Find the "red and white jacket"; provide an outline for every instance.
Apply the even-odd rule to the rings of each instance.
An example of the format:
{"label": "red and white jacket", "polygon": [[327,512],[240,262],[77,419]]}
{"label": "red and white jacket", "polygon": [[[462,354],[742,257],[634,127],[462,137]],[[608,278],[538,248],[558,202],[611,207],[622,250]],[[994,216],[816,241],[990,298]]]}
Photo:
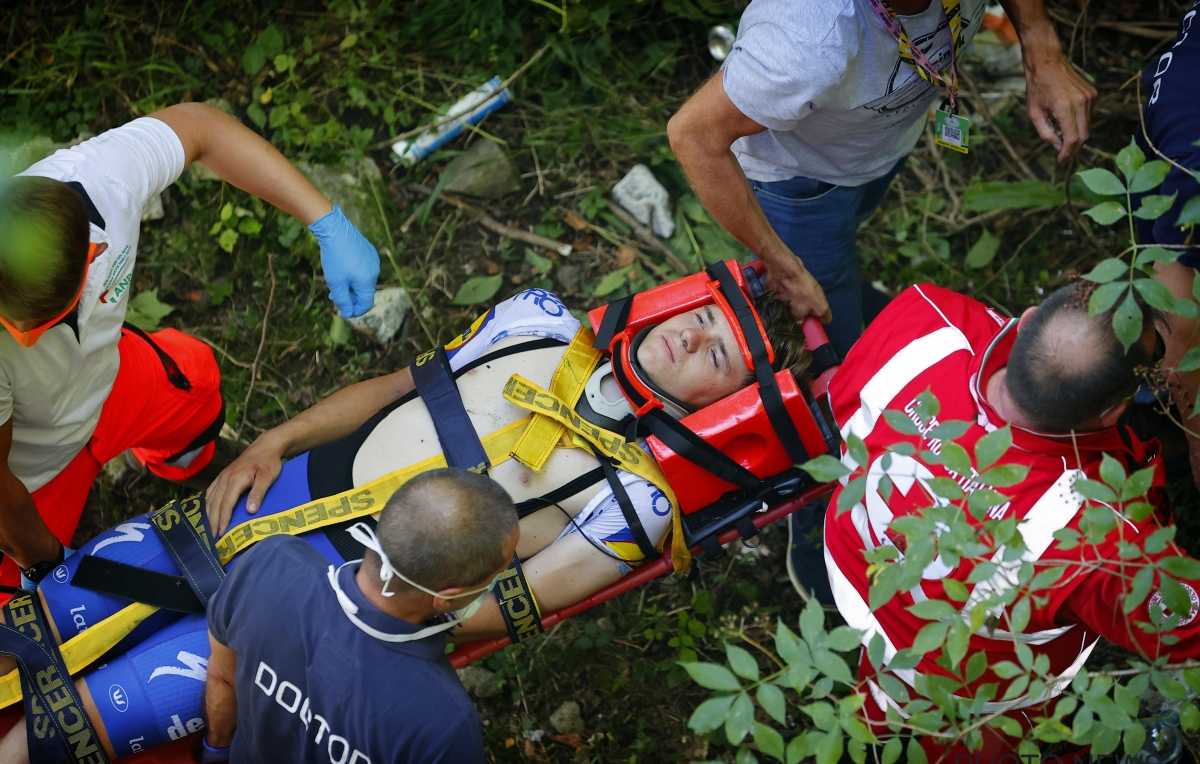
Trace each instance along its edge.
{"label": "red and white jacket", "polygon": [[[852,433],[864,440],[870,461],[865,499],[839,515],[836,504],[843,487],[836,490],[825,521],[825,559],[837,607],[849,625],[863,631],[864,646],[876,632],[884,637],[886,659],[910,645],[926,622],[906,610],[921,599],[945,599],[966,614],[981,598],[1014,580],[1015,567],[1028,560],[1039,569],[1068,566],[1053,588],[1040,591],[1045,604],[1032,603],[1032,617],[1020,635],[985,626],[972,636],[968,654],[985,649],[992,665],[1001,660],[1015,660],[1017,640],[1050,659],[1050,675],[1059,677],[1043,695],[988,704],[984,712],[1029,706],[1056,695],[1078,671],[1101,636],[1146,656],[1190,657],[1200,653],[1199,581],[1186,582],[1194,606],[1171,633],[1180,640],[1168,647],[1160,642],[1161,634],[1147,633],[1133,623],[1150,621],[1149,609],[1165,609],[1155,589],[1131,615],[1123,616],[1122,599],[1137,568],[1123,567],[1116,550],[1119,539],[1137,544],[1160,526],[1154,517],[1137,524],[1120,515],[1114,531],[1099,545],[1082,544],[1067,550],[1054,538],[1056,530],[1079,527],[1085,501],[1073,488],[1078,476],[1096,479],[1103,452],[1123,462],[1129,472],[1155,463],[1157,484],[1161,485],[1161,469],[1154,449],[1118,427],[1072,436],[1047,435],[1012,427],[1013,446],[999,461],[1028,466],[1028,477],[1019,485],[998,489],[1012,500],[990,511],[991,518],[1016,518],[1027,550],[1019,560],[1000,565],[1000,574],[974,585],[966,581],[976,563],[966,559],[951,568],[939,556],[926,569],[919,587],[901,592],[875,612],[870,609],[866,551],[890,543],[903,551],[903,536],[888,529],[893,519],[936,503],[925,481],[938,475],[953,478],[968,495],[981,487],[976,475],[961,476],[940,465],[931,465],[893,453],[887,474],[895,485],[887,501],[879,493],[885,447],[904,441],[937,453],[942,444],[926,435],[936,422],[918,423],[915,399],[929,389],[941,403],[937,421],[965,420],[974,424],[956,442],[972,454],[976,440],[1005,424],[981,394],[992,374],[1006,366],[1018,323],[967,297],[927,284],[904,290],[873,323],[847,356],[829,386],[832,409],[843,438]],[[893,430],[882,417],[887,408],[904,412],[918,425],[919,435],[904,435]],[[915,669],[893,672],[911,686],[919,673],[947,673],[935,663],[940,651],[927,653]],[[947,598],[942,580],[959,579],[973,595],[964,604]],[[867,685],[881,709],[889,700],[874,681]],[[1169,545],[1154,558],[1184,554],[1175,545]],[[843,445],[843,461],[852,469],[857,466]],[[1000,564],[1005,550],[999,548],[991,560]],[[978,682],[998,681],[989,671]]]}

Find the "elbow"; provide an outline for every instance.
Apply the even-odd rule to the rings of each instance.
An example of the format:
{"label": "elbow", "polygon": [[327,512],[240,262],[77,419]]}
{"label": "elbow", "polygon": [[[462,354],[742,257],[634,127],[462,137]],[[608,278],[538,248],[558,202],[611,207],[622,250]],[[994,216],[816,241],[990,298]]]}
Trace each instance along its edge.
{"label": "elbow", "polygon": [[667,124],[667,136],[670,147],[677,156],[681,156],[687,150],[690,143],[692,134],[689,128],[689,122],[685,107],[671,116]]}

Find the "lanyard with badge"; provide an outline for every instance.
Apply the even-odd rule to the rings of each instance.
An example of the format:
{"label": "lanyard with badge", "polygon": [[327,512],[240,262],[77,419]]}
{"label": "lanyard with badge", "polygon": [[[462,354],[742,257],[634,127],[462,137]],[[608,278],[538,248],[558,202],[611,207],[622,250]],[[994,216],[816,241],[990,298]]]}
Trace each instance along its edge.
{"label": "lanyard with badge", "polygon": [[939,72],[919,46],[914,44],[899,21],[888,0],[867,0],[887,30],[897,42],[900,58],[911,65],[921,78],[937,86],[944,87],[947,93],[947,101],[935,112],[935,143],[964,154],[968,152],[970,122],[968,118],[957,113],[957,98],[959,83],[957,64],[957,52],[962,43],[962,18],[960,10],[960,0],[940,0],[949,27],[951,38],[949,63],[944,72]]}

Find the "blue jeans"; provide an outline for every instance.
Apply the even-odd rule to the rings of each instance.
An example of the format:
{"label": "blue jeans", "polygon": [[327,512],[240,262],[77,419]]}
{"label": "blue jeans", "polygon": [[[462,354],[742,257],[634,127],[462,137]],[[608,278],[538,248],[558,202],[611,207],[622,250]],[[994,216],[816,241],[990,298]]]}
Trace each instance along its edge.
{"label": "blue jeans", "polygon": [[834,345],[843,357],[863,329],[863,280],[855,242],[858,226],[879,206],[888,186],[903,164],[902,159],[886,175],[859,187],[840,186],[805,177],[772,182],[749,181],[751,186],[770,224],[788,247],[799,256],[824,290],[834,318],[827,329]]}

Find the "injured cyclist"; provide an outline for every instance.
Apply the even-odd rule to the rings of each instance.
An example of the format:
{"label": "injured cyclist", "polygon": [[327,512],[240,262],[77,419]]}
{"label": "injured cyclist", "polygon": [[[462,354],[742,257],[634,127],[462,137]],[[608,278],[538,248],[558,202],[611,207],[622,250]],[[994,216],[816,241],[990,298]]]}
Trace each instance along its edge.
{"label": "injured cyclist", "polygon": [[[784,311],[773,308],[781,330],[768,332],[751,301],[753,273],[720,262],[706,274],[695,274],[592,313],[599,337],[593,337],[553,294],[537,289],[523,291],[484,314],[442,351],[423,354],[412,367],[349,386],[260,437],[209,487],[205,502],[184,500],[178,513],[197,518],[204,503],[214,536],[213,555],[225,564],[262,537],[282,532],[300,534],[334,564],[363,556],[348,528],[379,510],[391,491],[416,474],[445,465],[482,468],[512,496],[522,517],[516,559],[484,607],[455,630],[459,640],[507,634],[515,639],[537,629],[521,612],[560,609],[596,592],[660,550],[680,504],[711,502],[730,490],[804,460],[794,449],[815,453],[824,447],[791,372],[772,370],[799,360],[799,342],[775,350],[765,337],[795,327]],[[186,667],[207,658],[209,647],[203,617],[159,610],[110,643],[72,651],[65,669],[75,675],[85,655],[108,658],[79,679],[80,700],[110,755],[122,756],[199,730],[202,723],[202,679]],[[115,592],[111,575],[93,589],[79,585],[90,557],[177,575],[178,569],[146,516],[138,516],[100,535],[43,580],[39,588],[48,629],[57,642],[86,642],[94,625],[128,617],[137,592]],[[769,418],[778,440],[742,437],[722,454],[678,422],[744,388],[780,415]],[[693,461],[717,460],[714,479],[681,483],[660,466],[673,449]],[[114,686],[122,688],[120,704],[108,696]],[[743,420],[727,417],[734,437]],[[647,431],[662,439],[647,447]]]}

